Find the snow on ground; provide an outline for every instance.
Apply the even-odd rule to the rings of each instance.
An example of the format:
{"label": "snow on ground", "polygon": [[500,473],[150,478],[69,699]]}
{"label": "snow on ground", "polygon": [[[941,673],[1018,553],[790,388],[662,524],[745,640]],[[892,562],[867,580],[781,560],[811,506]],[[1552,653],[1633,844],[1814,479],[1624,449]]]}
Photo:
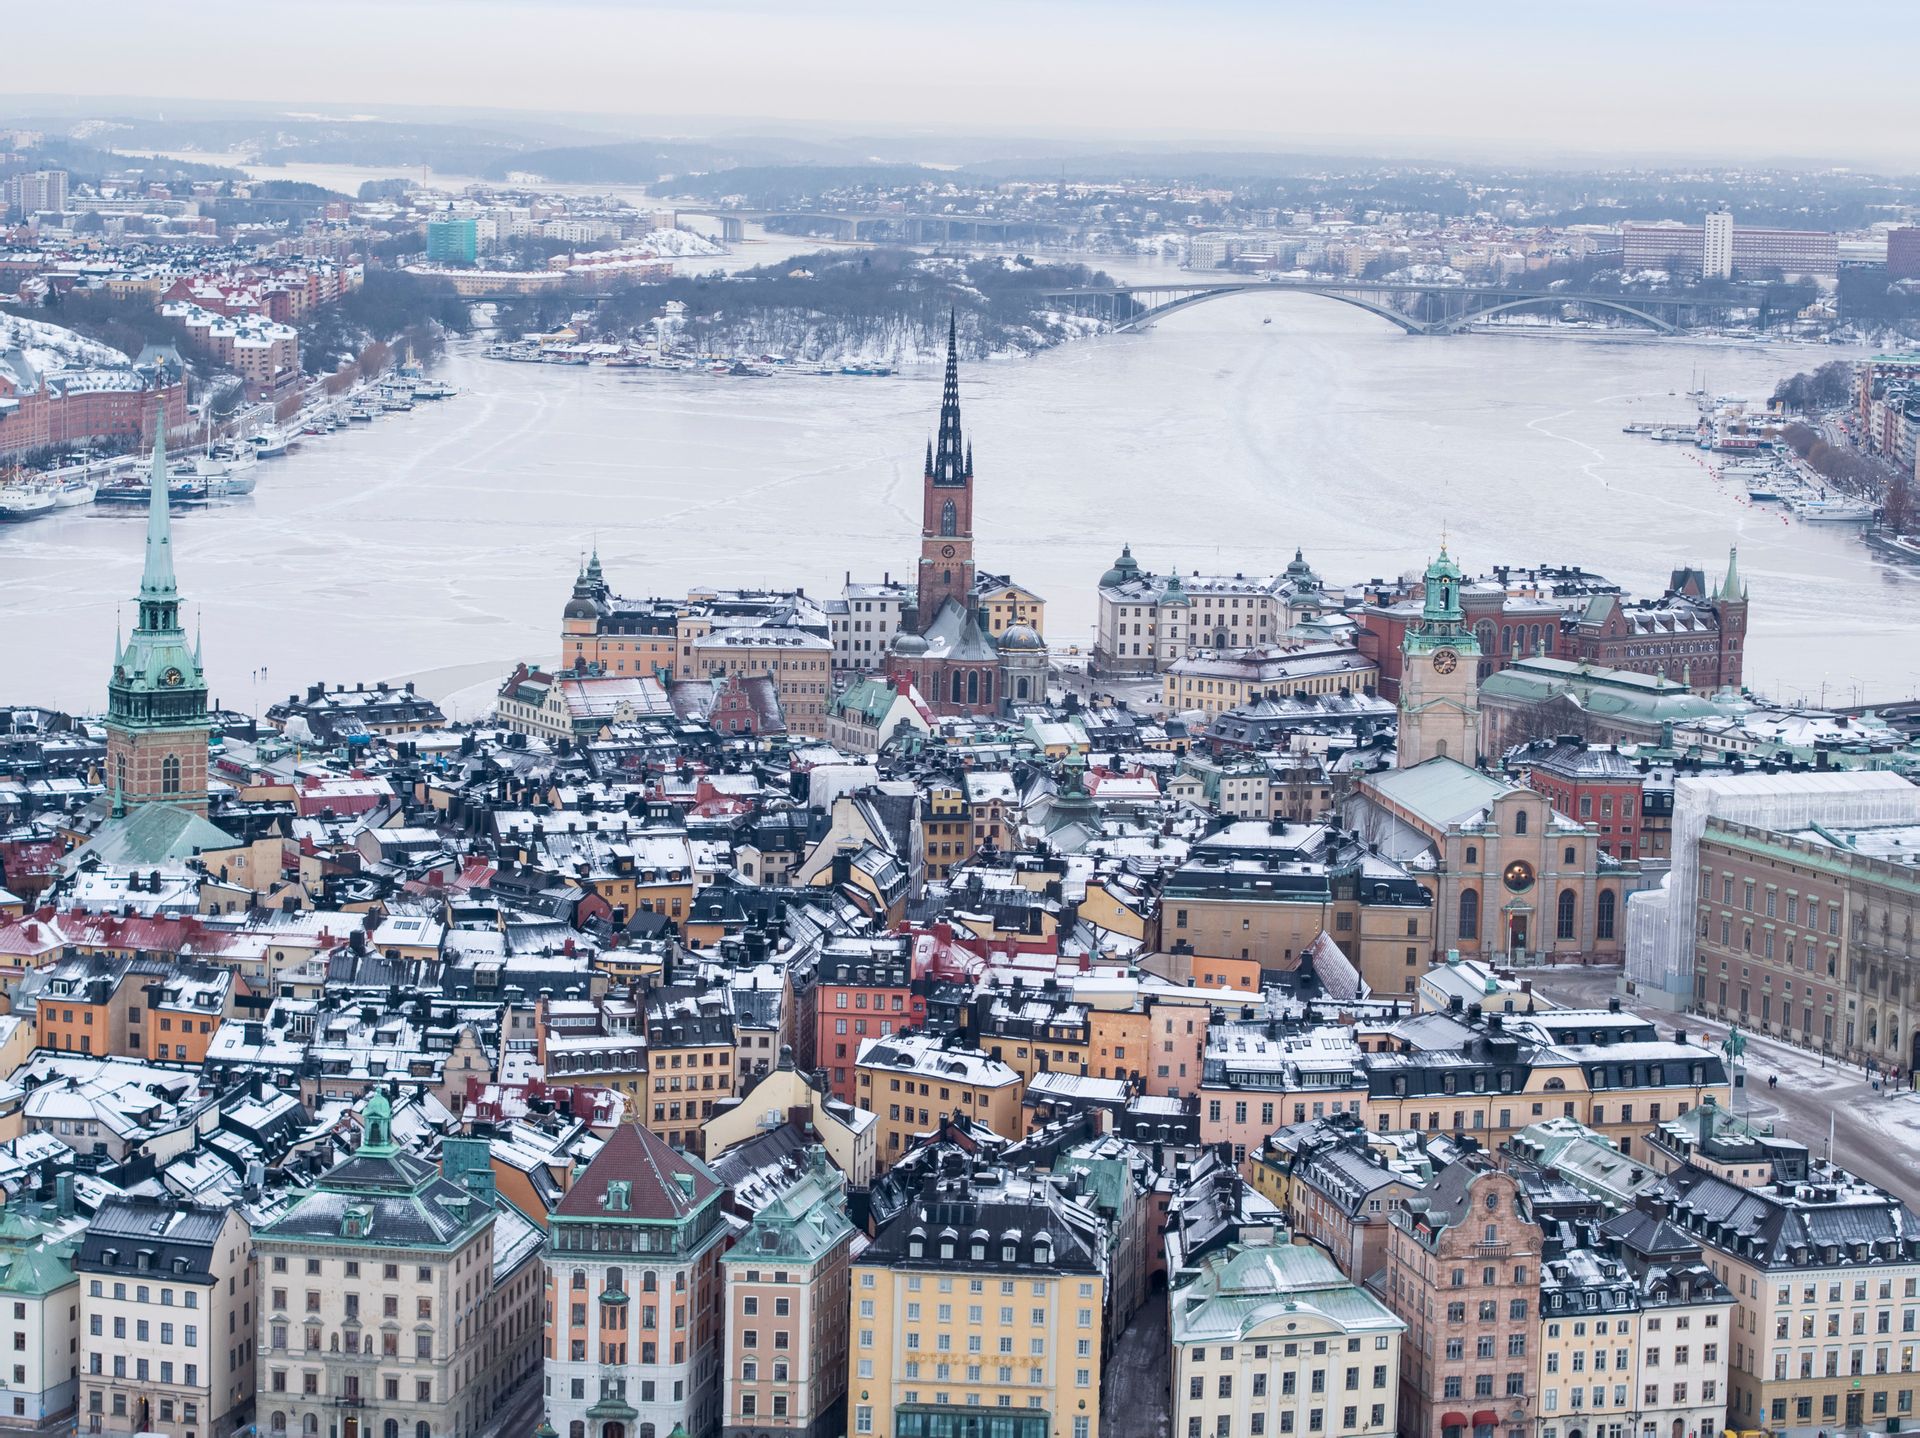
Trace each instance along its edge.
{"label": "snow on ground", "polygon": [[73,331],[48,323],[0,313],[0,349],[15,348],[22,350],[36,369],[45,374],[65,369],[95,367],[126,368],[132,364],[131,357],[114,348],[86,338]]}
{"label": "snow on ground", "polygon": [[[1797,1108],[1809,1102],[1823,1115],[1830,1107],[1848,1122],[1868,1128],[1885,1145],[1878,1157],[1890,1163],[1904,1163],[1910,1172],[1920,1168],[1920,1094],[1910,1089],[1905,1072],[1897,1084],[1887,1082],[1884,1073],[1877,1075],[1881,1085],[1877,1092],[1862,1066],[1842,1063],[1769,1037],[1742,1031],[1748,1042],[1745,1057],[1748,1096],[1756,1118],[1769,1117],[1786,1105],[1775,1101],[1783,1096]],[[1728,1026],[1694,1014],[1676,1018],[1675,1025],[1696,1033],[1717,1048],[1727,1035]],[[1806,1121],[1788,1122],[1789,1135],[1821,1154],[1824,1150],[1825,1132],[1810,1131]],[[1769,1076],[1778,1077],[1778,1090],[1768,1089]],[[1838,1155],[1844,1165],[1851,1156],[1843,1150]]]}
{"label": "snow on ground", "polygon": [[727,253],[725,246],[692,231],[674,229],[670,230],[653,230],[633,241],[632,248],[648,250],[662,257],[691,257],[720,255]]}

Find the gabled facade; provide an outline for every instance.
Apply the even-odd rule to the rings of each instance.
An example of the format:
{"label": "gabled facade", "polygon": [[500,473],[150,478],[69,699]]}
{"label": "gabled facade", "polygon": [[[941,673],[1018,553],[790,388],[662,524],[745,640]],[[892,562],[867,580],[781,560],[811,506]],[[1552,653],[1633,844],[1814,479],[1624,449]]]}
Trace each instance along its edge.
{"label": "gabled facade", "polygon": [[719,1255],[728,1231],[721,1204],[726,1190],[711,1170],[639,1125],[622,1125],[576,1180],[551,1216],[546,1264],[545,1429],[566,1438],[664,1438],[679,1429],[690,1435],[713,1435],[721,1422],[724,1307]]}

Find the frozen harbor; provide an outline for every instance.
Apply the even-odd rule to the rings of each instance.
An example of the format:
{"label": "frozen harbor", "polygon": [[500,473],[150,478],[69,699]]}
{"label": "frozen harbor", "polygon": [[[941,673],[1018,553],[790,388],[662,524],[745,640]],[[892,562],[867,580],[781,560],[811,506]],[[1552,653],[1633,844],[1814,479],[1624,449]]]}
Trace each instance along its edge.
{"label": "frozen harbor", "polygon": [[[1117,336],[964,370],[963,401],[977,456],[979,553],[987,569],[1010,571],[1045,596],[1055,644],[1088,642],[1096,580],[1126,540],[1145,566],[1257,571],[1283,566],[1296,544],[1329,581],[1348,582],[1423,563],[1445,530],[1464,564],[1579,562],[1649,594],[1678,562],[1720,569],[1734,543],[1754,600],[1748,679],[1774,695],[1833,703],[1906,697],[1920,688],[1920,572],[1874,557],[1846,527],[1796,525],[1712,482],[1686,446],[1651,446],[1621,425],[1686,417],[1696,375],[1720,393],[1767,394],[1779,376],[1833,356],[1805,349],[1538,337],[1409,338],[1376,318],[1309,296],[1256,296],[1198,307],[1146,334]],[[918,467],[938,402],[938,371],[879,378],[728,379],[487,362],[466,346],[442,366],[461,397],[317,440],[264,468],[254,496],[179,517],[178,564],[189,615],[202,616],[209,676],[222,703],[260,709],[306,682],[418,677],[429,693],[469,695],[518,658],[552,661],[558,620],[580,553],[597,543],[611,580],[626,592],[675,595],[695,584],[801,584],[811,593],[836,592],[844,574],[906,573],[916,548]],[[0,533],[0,644],[16,698],[90,710],[102,704],[116,616],[138,584],[140,518],[80,509]]]}

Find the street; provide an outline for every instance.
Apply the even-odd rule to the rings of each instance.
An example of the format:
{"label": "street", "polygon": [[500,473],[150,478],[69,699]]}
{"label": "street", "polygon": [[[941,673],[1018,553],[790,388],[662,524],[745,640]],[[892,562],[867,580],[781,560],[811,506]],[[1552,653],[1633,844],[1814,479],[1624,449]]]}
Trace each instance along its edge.
{"label": "street", "polygon": [[487,1420],[479,1438],[530,1438],[541,1420],[544,1397],[544,1383],[537,1372],[504,1396],[493,1414]]}
{"label": "street", "polygon": [[1104,1438],[1170,1438],[1170,1354],[1168,1330],[1168,1295],[1164,1290],[1151,1293],[1122,1336],[1102,1375],[1101,1432]]}
{"label": "street", "polygon": [[[1745,1058],[1747,1089],[1734,1095],[1733,1113],[1772,1124],[1776,1133],[1806,1145],[1814,1157],[1826,1157],[1831,1130],[1834,1158],[1844,1169],[1913,1203],[1920,1200],[1920,1098],[1903,1084],[1876,1091],[1861,1066],[1844,1064],[1743,1029],[1748,1042]],[[1550,968],[1528,971],[1536,991],[1559,1004],[1601,1008],[1616,992],[1619,969]],[[1622,1000],[1627,1009],[1658,1024],[1665,1033],[1680,1028],[1717,1048],[1727,1035],[1729,1026],[1695,1014],[1675,1014]],[[1768,1088],[1769,1076],[1778,1078],[1778,1087]]]}

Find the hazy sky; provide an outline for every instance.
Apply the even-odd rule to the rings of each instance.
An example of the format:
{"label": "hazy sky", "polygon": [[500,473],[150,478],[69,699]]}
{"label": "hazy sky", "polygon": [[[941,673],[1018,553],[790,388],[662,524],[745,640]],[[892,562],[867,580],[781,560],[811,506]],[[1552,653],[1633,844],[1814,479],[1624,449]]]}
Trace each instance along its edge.
{"label": "hazy sky", "polygon": [[1892,0],[1820,5],[1763,0],[1604,0],[1604,4],[1252,0],[942,0],[716,0],[662,4],[625,0],[333,0],[329,3],[192,0],[186,7],[94,0],[77,29],[74,8],[46,0],[17,0],[4,27],[15,92],[272,101],[370,111],[400,103],[683,118],[688,135],[771,119],[869,133],[925,129],[1329,147],[1391,142],[1436,154],[1451,149],[1719,156],[1810,155],[1918,169],[1920,2]]}

